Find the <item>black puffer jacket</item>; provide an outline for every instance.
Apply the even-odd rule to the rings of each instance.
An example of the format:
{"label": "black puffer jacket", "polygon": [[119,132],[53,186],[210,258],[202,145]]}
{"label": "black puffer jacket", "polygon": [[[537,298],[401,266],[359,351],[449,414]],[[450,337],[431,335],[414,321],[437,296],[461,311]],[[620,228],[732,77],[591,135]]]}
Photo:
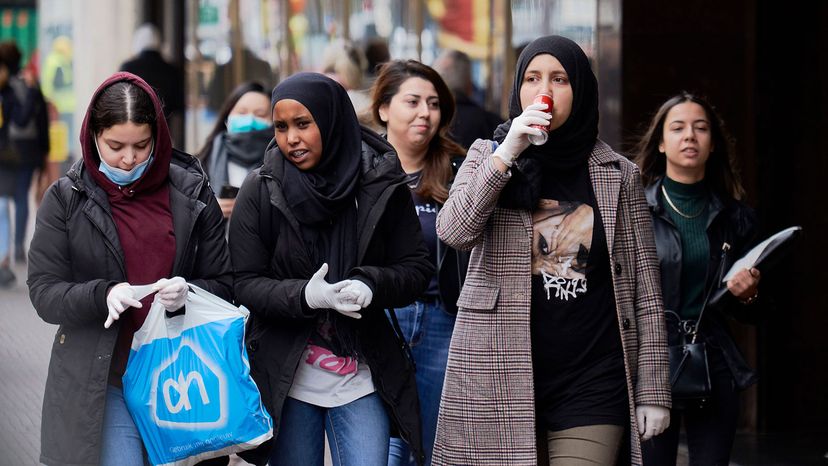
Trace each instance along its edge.
{"label": "black puffer jacket", "polygon": [[[275,419],[279,418],[302,353],[315,326],[319,310],[310,310],[303,306],[303,289],[309,278],[296,270],[315,270],[306,251],[296,218],[288,208],[282,192],[282,155],[272,143],[265,156],[263,167],[251,173],[241,188],[230,223],[230,246],[237,301],[251,310],[247,339],[252,375],[259,387],[264,404]],[[371,306],[361,312],[363,317],[355,323],[363,354],[370,368],[375,387],[385,403],[392,423],[418,456],[422,459],[419,408],[413,368],[383,310],[387,308],[401,307],[415,300],[425,289],[435,268],[430,264],[411,196],[398,160],[391,146],[377,134],[363,129],[362,162],[358,195],[358,223],[357,266],[347,276],[363,276],[372,283],[374,293]],[[259,456],[244,455],[246,460],[264,464],[267,445],[258,449]],[[274,428],[274,439],[278,434],[278,423]]]}
{"label": "black puffer jacket", "polygon": [[[107,330],[102,326],[107,317],[106,294],[109,287],[126,280],[124,261],[115,224],[110,214],[107,194],[97,185],[80,160],[49,189],[38,212],[35,232],[30,249],[28,282],[31,300],[40,317],[46,322],[59,325],[53,345],[43,404],[41,462],[50,465],[95,465],[99,463],[101,433],[109,368],[119,329],[119,320]],[[173,273],[225,299],[232,298],[232,276],[220,210],[197,160],[184,153],[173,151],[169,174],[170,200],[176,244]]]}
{"label": "black puffer jacket", "polygon": [[[712,286],[717,274],[724,242],[730,243],[731,248],[724,258],[724,271],[728,271],[732,264],[754,245],[757,231],[757,221],[754,211],[743,203],[736,201],[725,204],[715,196],[711,195],[707,228],[709,247],[709,259],[705,290]],[[757,382],[756,372],[749,367],[731,335],[727,319],[731,317],[747,323],[754,323],[758,315],[758,304],[743,305],[730,292],[725,292],[717,306],[709,306],[704,312],[700,331],[710,346],[720,349],[739,389],[744,389]],[[662,203],[659,195],[663,179],[659,179],[644,190],[652,214],[657,250],[660,264],[662,291],[665,310],[678,310],[681,302],[681,286],[682,250],[679,232]],[[670,341],[677,341],[677,335],[670,334]],[[727,285],[718,284],[716,291]]]}

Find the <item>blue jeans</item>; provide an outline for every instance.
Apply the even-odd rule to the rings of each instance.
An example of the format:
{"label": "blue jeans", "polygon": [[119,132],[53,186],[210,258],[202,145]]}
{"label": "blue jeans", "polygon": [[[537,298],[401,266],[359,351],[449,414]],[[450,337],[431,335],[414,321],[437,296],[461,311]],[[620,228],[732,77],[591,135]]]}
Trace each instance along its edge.
{"label": "blue jeans", "polygon": [[0,263],[6,259],[9,255],[10,249],[10,211],[9,207],[12,199],[9,197],[0,196]]}
{"label": "blue jeans", "polygon": [[28,224],[29,206],[29,193],[34,171],[33,167],[24,166],[18,168],[16,176],[17,180],[15,188],[14,200],[15,204],[15,250],[18,254],[22,249],[26,237],[26,229]]}
{"label": "blue jeans", "polygon": [[108,385],[107,390],[101,444],[101,466],[143,466],[148,465],[141,437],[127,409],[124,399],[122,389]]}
{"label": "blue jeans", "polygon": [[269,466],[324,466],[324,432],[327,434],[334,466],[385,466],[388,455],[389,420],[381,399],[375,392],[342,406],[327,409],[287,397],[285,401],[280,418],[273,419],[281,425],[269,459]]}
{"label": "blue jeans", "polygon": [[[441,302],[438,300],[432,303],[418,301],[408,306],[395,310],[404,337],[411,347],[416,366],[416,380],[420,406],[423,446],[426,459],[426,466],[430,465],[436,433],[437,420],[447,361],[449,346],[455,322],[455,316],[446,312]],[[417,465],[407,445],[400,438],[391,438],[388,465],[393,466]]]}

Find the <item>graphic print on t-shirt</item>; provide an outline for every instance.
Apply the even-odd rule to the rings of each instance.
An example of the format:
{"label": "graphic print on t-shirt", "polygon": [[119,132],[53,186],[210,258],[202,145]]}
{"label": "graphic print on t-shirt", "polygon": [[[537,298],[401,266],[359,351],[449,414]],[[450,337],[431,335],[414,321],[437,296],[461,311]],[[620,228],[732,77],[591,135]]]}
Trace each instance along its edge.
{"label": "graphic print on t-shirt", "polygon": [[587,290],[586,270],[593,236],[594,214],[592,206],[584,203],[541,199],[537,208],[533,213],[532,274],[542,277],[547,300],[569,301],[585,294]]}

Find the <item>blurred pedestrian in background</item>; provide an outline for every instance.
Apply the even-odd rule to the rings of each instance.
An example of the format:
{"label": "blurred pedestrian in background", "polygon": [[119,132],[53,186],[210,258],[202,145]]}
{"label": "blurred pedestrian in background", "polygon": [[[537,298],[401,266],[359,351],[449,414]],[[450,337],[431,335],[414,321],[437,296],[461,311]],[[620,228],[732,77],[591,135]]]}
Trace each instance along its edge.
{"label": "blurred pedestrian in background", "polygon": [[134,333],[142,326],[155,294],[138,301],[130,285],[155,284],[162,305],[170,312],[179,312],[185,303],[188,281],[224,299],[232,300],[232,277],[221,214],[200,165],[193,157],[173,149],[159,98],[144,80],[128,73],[116,73],[101,84],[91,99],[81,130],[82,158],[47,191],[39,211],[30,253],[28,284],[32,303],[42,320],[60,326],[53,346],[43,402],[40,462],[47,464],[93,464],[135,466],[147,464],[141,437],[125,405],[121,379],[124,374]]}
{"label": "blurred pedestrian in background", "polygon": [[166,61],[160,52],[161,44],[161,36],[157,27],[150,23],[144,23],[136,29],[133,35],[133,49],[136,56],[122,64],[120,70],[132,73],[140,77],[153,87],[161,100],[168,123],[170,127],[174,142],[174,146],[181,147],[183,143],[183,120],[185,108],[184,74],[181,68]]}
{"label": "blurred pedestrian in background", "polygon": [[[654,224],[670,345],[683,344],[682,322],[695,323],[704,309],[698,328],[699,341],[705,342],[712,390],[712,396],[703,403],[674,403],[669,428],[661,435],[643,444],[645,464],[675,466],[681,426],[686,428],[690,465],[728,465],[736,430],[739,410],[739,392],[757,381],[756,373],[747,364],[729,331],[728,318],[750,322],[757,321],[760,274],[756,268],[744,269],[725,284],[721,283],[719,269],[726,271],[753,246],[757,235],[757,221],[754,211],[741,201],[744,194],[736,166],[732,143],[719,116],[707,101],[693,94],[682,92],[664,102],[654,116],[635,151],[635,159],[640,168]],[[723,287],[727,289],[724,299],[712,305],[705,300]],[[722,254],[724,243],[730,244],[730,249]]]}
{"label": "blurred pedestrian in background", "polygon": [[222,106],[215,124],[198,156],[210,179],[211,184],[225,218],[229,218],[234,207],[236,194],[250,171],[261,166],[268,143],[273,139],[273,131],[270,107],[270,92],[259,83],[249,82],[240,85],[229,95]]}
{"label": "blurred pedestrian in background", "polygon": [[[280,83],[273,91],[272,100],[275,139],[266,152],[263,166],[245,179],[230,221],[230,243],[237,301],[252,311],[246,339],[252,374],[261,392],[264,405],[276,420],[269,465],[322,465],[326,431],[334,465],[387,466],[390,430],[400,433],[418,458],[423,457],[414,369],[383,309],[405,306],[422,295],[434,270],[430,263],[405,177],[392,146],[375,132],[361,127],[343,86],[319,73],[298,73]],[[253,460],[263,465],[262,457]]]}
{"label": "blurred pedestrian in background", "polygon": [[29,213],[29,193],[35,173],[43,170],[49,149],[48,120],[48,111],[45,101],[30,67],[21,70],[20,65],[22,57],[21,52],[14,41],[3,41],[0,45],[0,57],[10,65],[9,85],[13,90],[18,101],[23,102],[31,95],[32,114],[24,125],[17,124],[14,120],[10,122],[9,135],[11,143],[19,158],[20,163],[17,167],[14,198],[15,213],[14,220],[14,257],[16,262],[25,263],[25,244]]}
{"label": "blurred pedestrian in background", "polygon": [[471,60],[465,53],[455,50],[446,50],[435,60],[434,68],[442,77],[453,93],[456,104],[456,117],[452,120],[448,136],[467,149],[478,139],[492,139],[495,130],[503,120],[497,115],[488,111],[472,100],[474,87],[472,79]]}
{"label": "blurred pedestrian in background", "polygon": [[361,49],[352,42],[345,39],[333,39],[326,47],[324,51],[321,66],[322,73],[337,82],[345,88],[358,117],[369,112],[371,105],[370,96],[364,86],[363,78],[367,67],[367,61]]}
{"label": "blurred pedestrian in background", "polygon": [[[0,127],[0,287],[7,287],[13,285],[16,278],[10,267],[11,241],[12,237],[10,211],[12,199],[22,190],[21,172],[28,173],[29,181],[32,174],[29,157],[35,158],[44,154],[36,152],[22,152],[13,139],[13,128],[17,130],[28,127],[34,116],[39,93],[32,75],[27,74],[22,77],[17,77],[20,67],[20,52],[13,43],[5,42],[0,46]],[[28,203],[22,208],[17,208],[16,231],[21,229],[21,237],[18,254],[22,254],[22,244],[25,233],[26,221],[19,218],[22,214],[28,216]],[[21,204],[28,202],[28,183]],[[22,149],[28,149],[24,143]]]}
{"label": "blurred pedestrian in background", "polygon": [[451,344],[432,464],[518,465],[538,462],[537,434],[552,466],[576,464],[615,464],[619,454],[634,464],[641,464],[640,442],[659,434],[669,423],[670,392],[668,355],[652,226],[636,166],[598,139],[598,85],[585,54],[574,41],[553,35],[530,42],[518,59],[509,108],[510,119],[496,130],[495,141],[479,140],[472,145],[437,219],[437,235],[451,247],[472,251],[468,273],[458,301],[459,310]]}
{"label": "blurred pedestrian in background", "polygon": [[[240,82],[257,82],[262,84],[265,89],[272,89],[278,79],[278,73],[274,72],[269,63],[262,59],[245,45],[242,49],[240,54],[233,54],[227,62],[218,64],[206,88],[207,100],[207,109],[211,112],[217,112],[221,109],[226,98]],[[234,69],[237,62],[241,73],[240,80],[236,80]]]}
{"label": "blurred pedestrian in background", "polygon": [[[437,237],[435,226],[437,213],[448,197],[448,190],[465,155],[464,149],[448,138],[446,132],[455,112],[454,101],[448,88],[434,69],[414,60],[389,62],[382,66],[373,88],[373,115],[379,125],[385,128],[387,138],[396,151],[403,169],[409,176],[408,183],[431,260],[437,269],[424,293],[414,303],[388,312],[395,312],[404,336],[412,350],[415,362],[426,464],[430,464],[449,345],[455,320],[456,304],[468,264],[468,253],[461,253],[443,244]],[[395,437],[391,440],[389,466],[416,464],[404,442]]]}
{"label": "blurred pedestrian in background", "polygon": [[373,37],[365,41],[363,45],[363,49],[367,64],[363,80],[365,86],[369,88],[372,87],[382,65],[391,60],[390,53],[387,40],[380,37]]}

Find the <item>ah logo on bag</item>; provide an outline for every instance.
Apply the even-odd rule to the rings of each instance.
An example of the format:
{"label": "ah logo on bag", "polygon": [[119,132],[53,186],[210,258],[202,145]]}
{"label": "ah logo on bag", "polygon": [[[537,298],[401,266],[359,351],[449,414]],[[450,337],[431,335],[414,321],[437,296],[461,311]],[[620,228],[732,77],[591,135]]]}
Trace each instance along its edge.
{"label": "ah logo on bag", "polygon": [[223,372],[204,352],[195,342],[189,339],[183,339],[177,351],[154,371],[151,386],[150,409],[155,423],[160,427],[175,429],[210,429],[221,428],[226,425],[228,416],[228,399],[226,378]]}

